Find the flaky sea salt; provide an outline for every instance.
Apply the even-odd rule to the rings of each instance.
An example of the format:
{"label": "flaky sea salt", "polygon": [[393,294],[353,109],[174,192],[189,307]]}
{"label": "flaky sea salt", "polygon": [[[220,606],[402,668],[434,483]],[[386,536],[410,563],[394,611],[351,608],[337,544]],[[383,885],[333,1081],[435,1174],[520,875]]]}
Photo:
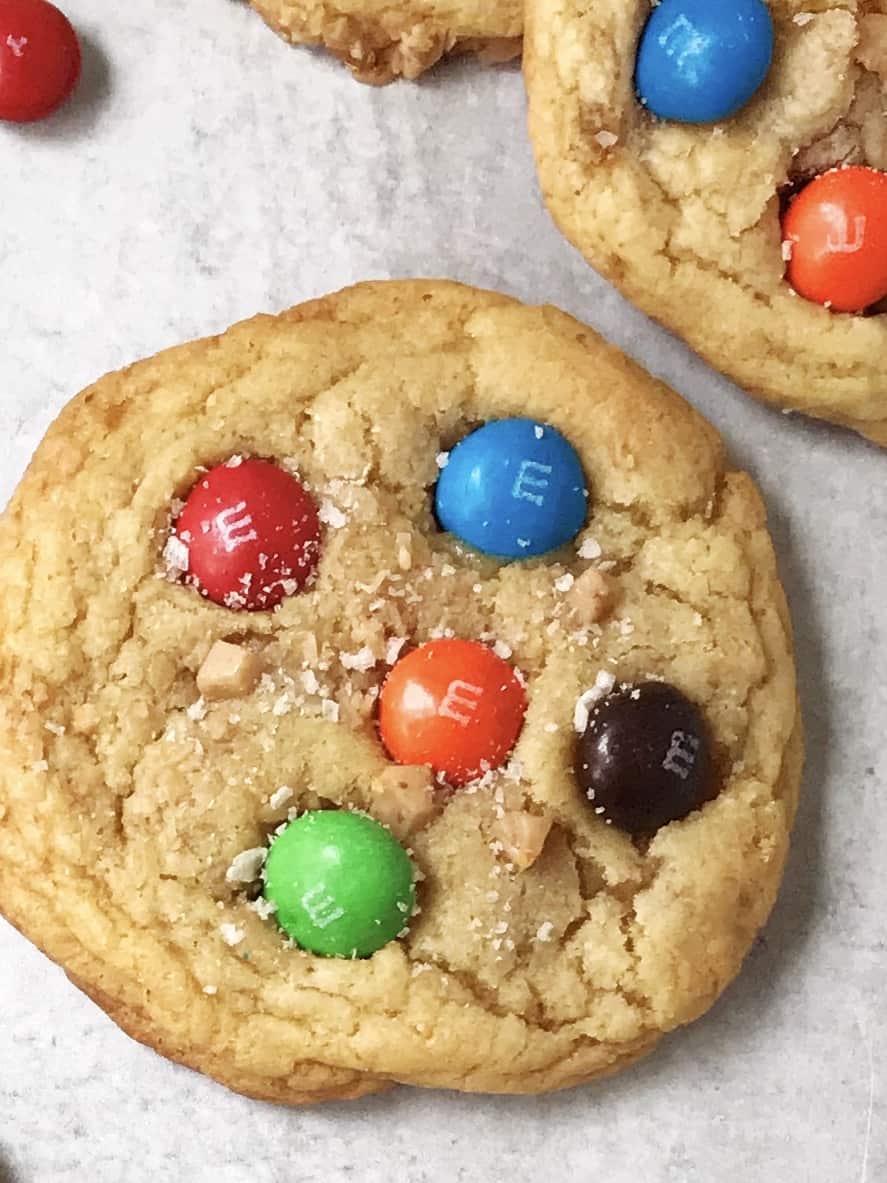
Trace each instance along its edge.
{"label": "flaky sea salt", "polygon": [[219,927],[219,932],[222,939],[226,944],[233,947],[242,942],[245,936],[245,930],[232,923],[224,923]]}
{"label": "flaky sea salt", "polygon": [[267,855],[266,847],[249,848],[238,854],[233,860],[226,873],[226,881],[230,883],[250,883],[258,879]]}
{"label": "flaky sea salt", "polygon": [[551,921],[544,921],[537,930],[535,935],[535,939],[540,942],[549,942],[552,938],[554,926]]}
{"label": "flaky sea salt", "polygon": [[293,791],[291,787],[283,785],[272,794],[269,799],[269,806],[273,809],[277,809],[290,800],[293,796]]}
{"label": "flaky sea salt", "polygon": [[492,647],[495,654],[504,660],[508,660],[512,656],[513,650],[508,644],[500,640],[496,640]]}
{"label": "flaky sea salt", "polygon": [[572,588],[575,581],[574,577],[571,573],[566,572],[554,581],[554,586],[557,591],[563,593],[567,592]]}
{"label": "flaky sea salt", "polygon": [[578,556],[584,559],[591,560],[599,558],[602,553],[602,549],[597,540],[591,537],[587,537],[583,541],[578,549]]}
{"label": "flaky sea salt", "polygon": [[207,705],[204,697],[199,697],[196,701],[188,706],[186,713],[189,719],[193,721],[200,721],[204,719],[207,713]]}
{"label": "flaky sea salt", "polygon": [[318,517],[322,523],[334,529],[339,529],[346,525],[348,519],[345,513],[329,500],[323,500],[319,506]]}
{"label": "flaky sea salt", "polygon": [[583,693],[576,702],[574,713],[574,728],[577,733],[583,733],[587,727],[590,708],[610,693],[615,685],[616,678],[610,671],[600,670],[597,675],[594,685]]}
{"label": "flaky sea salt", "polygon": [[345,669],[354,671],[365,672],[374,667],[376,663],[376,658],[372,651],[367,645],[354,653],[340,653],[340,662]]}
{"label": "flaky sea salt", "polygon": [[520,782],[523,776],[523,765],[517,757],[513,757],[502,770],[502,776],[507,780],[514,783]]}
{"label": "flaky sea salt", "polygon": [[264,920],[269,918],[277,911],[277,906],[275,902],[260,896],[258,898],[248,903],[247,907]]}
{"label": "flaky sea salt", "polygon": [[171,574],[179,574],[189,572],[190,554],[188,546],[177,536],[171,535],[166,542],[162,555],[165,566]]}
{"label": "flaky sea salt", "polygon": [[324,720],[337,723],[339,721],[340,711],[339,704],[329,699],[322,701],[321,710],[321,715]]}
{"label": "flaky sea salt", "polygon": [[595,134],[593,138],[602,149],[607,149],[615,145],[618,141],[618,136],[608,130],[602,129]]}
{"label": "flaky sea salt", "polygon": [[389,666],[394,665],[407,641],[406,637],[390,637],[386,643],[385,656],[384,660]]}

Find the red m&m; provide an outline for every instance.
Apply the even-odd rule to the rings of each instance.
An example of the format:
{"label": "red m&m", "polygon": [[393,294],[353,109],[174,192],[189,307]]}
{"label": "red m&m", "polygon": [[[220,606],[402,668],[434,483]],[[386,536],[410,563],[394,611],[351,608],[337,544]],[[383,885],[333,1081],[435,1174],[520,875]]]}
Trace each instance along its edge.
{"label": "red m&m", "polygon": [[66,101],[74,90],[80,75],[81,57],[77,35],[64,14],[46,0],[0,0],[0,119],[15,122],[29,122],[49,115]]}
{"label": "red m&m", "polygon": [[853,166],[830,171],[814,179],[793,199],[783,218],[783,238],[791,245],[786,274],[788,281],[801,296],[841,312],[859,312],[887,297],[887,174],[869,168]]}
{"label": "red m&m", "polygon": [[186,580],[208,598],[231,609],[268,610],[302,589],[313,575],[319,558],[320,527],[316,503],[298,480],[283,469],[264,460],[235,458],[211,470],[194,486],[175,525],[175,538],[187,548]]}
{"label": "red m&m", "polygon": [[395,665],[384,684],[380,698],[380,729],[383,742],[394,760],[402,764],[428,764],[455,785],[462,785],[505,762],[521,731],[527,704],[525,691],[513,668],[481,643],[460,639],[439,639],[419,646]]}

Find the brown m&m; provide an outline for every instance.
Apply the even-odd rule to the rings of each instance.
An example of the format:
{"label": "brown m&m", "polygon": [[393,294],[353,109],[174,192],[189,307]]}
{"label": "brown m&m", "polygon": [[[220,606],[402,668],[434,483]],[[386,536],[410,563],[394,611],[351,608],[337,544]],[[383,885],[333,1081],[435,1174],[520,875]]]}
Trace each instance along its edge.
{"label": "brown m&m", "polygon": [[677,689],[662,682],[648,682],[616,691],[594,705],[578,742],[575,765],[575,777],[595,810],[606,820],[634,835],[651,833],[670,822],[684,817],[713,796],[710,748],[706,724],[698,708]]}

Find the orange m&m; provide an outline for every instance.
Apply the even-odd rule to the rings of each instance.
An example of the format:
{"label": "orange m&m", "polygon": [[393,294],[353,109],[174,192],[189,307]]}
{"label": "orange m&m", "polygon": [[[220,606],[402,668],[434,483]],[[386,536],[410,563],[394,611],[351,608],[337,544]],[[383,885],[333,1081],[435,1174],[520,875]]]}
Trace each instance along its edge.
{"label": "orange m&m", "polygon": [[409,653],[393,667],[381,690],[379,723],[382,740],[390,755],[400,764],[426,764],[459,787],[505,762],[521,731],[527,704],[525,691],[513,668],[484,644],[462,639],[441,639],[428,642]]}
{"label": "orange m&m", "polygon": [[801,296],[841,312],[859,312],[887,297],[887,174],[865,167],[853,166],[824,173],[808,184],[792,201],[783,217],[783,239],[791,245],[785,278]]}

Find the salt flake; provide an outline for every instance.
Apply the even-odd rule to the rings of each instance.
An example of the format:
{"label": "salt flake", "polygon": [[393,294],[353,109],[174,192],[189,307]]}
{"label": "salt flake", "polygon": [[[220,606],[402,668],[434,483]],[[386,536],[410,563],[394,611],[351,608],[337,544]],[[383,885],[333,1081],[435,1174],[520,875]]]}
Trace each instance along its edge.
{"label": "salt flake", "polygon": [[233,860],[226,873],[226,881],[230,883],[249,883],[258,879],[267,856],[267,851],[265,847],[259,847],[246,850],[238,854]]}
{"label": "salt flake", "polygon": [[220,926],[219,931],[223,941],[228,945],[233,947],[242,942],[245,936],[245,931],[232,923],[225,923]]}
{"label": "salt flake", "polygon": [[615,685],[616,678],[610,671],[600,670],[597,675],[594,685],[583,693],[576,702],[574,713],[574,728],[576,732],[582,734],[585,730],[588,723],[590,707],[608,695]]}
{"label": "salt flake", "polygon": [[386,643],[385,658],[385,662],[390,666],[395,664],[407,640],[405,637],[390,637]]}
{"label": "salt flake", "polygon": [[277,809],[288,801],[293,797],[293,791],[291,787],[283,785],[272,794],[269,799],[269,806],[273,809]]}
{"label": "salt flake", "polygon": [[323,500],[320,505],[318,512],[319,519],[322,523],[336,529],[340,528],[346,525],[347,521],[347,515],[329,500]]}
{"label": "salt flake", "polygon": [[368,646],[364,646],[354,654],[342,653],[340,656],[340,661],[343,667],[348,670],[355,670],[361,672],[365,672],[372,668],[376,663],[376,658],[372,651]]}
{"label": "salt flake", "polygon": [[166,542],[163,552],[163,559],[169,573],[174,575],[189,572],[190,558],[189,548],[177,535],[171,535]]}

